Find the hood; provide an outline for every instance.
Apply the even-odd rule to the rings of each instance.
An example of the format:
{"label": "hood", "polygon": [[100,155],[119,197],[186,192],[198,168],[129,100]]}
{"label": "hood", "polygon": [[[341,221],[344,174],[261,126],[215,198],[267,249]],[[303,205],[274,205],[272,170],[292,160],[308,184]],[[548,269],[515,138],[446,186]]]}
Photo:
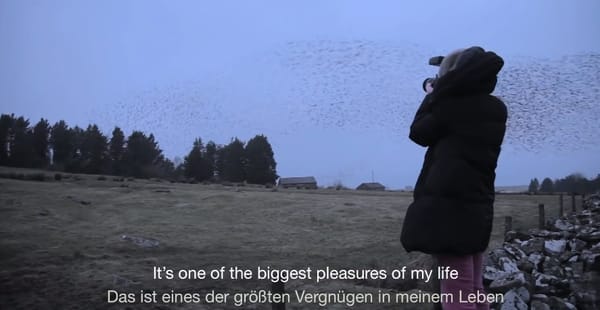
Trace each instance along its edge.
{"label": "hood", "polygon": [[445,74],[436,81],[433,93],[435,97],[446,95],[459,95],[480,94],[485,93],[489,94],[494,91],[497,81],[497,75],[505,63],[503,59],[493,52],[484,50],[483,48],[475,46],[467,49],[461,52],[452,68]]}

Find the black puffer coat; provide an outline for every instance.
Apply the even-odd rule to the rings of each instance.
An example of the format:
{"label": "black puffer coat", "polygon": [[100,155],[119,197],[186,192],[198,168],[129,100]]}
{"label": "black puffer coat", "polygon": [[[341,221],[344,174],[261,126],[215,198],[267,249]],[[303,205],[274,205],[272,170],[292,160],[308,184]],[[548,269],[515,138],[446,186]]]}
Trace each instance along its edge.
{"label": "black puffer coat", "polygon": [[453,254],[457,255],[472,254],[485,250],[488,245],[492,228],[493,214],[495,170],[506,128],[507,112],[505,104],[499,99],[491,95],[495,87],[498,73],[503,65],[503,60],[493,52],[485,52],[482,48],[474,47],[464,51],[457,61],[456,67],[438,79],[433,92],[425,97],[417,112],[410,129],[410,139],[420,145],[428,147],[422,168],[414,189],[414,200],[407,210],[402,228],[401,241],[407,251],[419,251],[432,254]]}

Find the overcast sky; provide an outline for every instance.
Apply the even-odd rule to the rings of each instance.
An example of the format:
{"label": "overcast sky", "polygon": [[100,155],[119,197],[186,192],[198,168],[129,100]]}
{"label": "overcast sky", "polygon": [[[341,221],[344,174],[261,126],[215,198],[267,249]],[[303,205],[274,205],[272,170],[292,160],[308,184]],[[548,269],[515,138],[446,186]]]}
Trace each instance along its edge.
{"label": "overcast sky", "polygon": [[[600,54],[600,1],[206,1],[0,1],[0,112],[26,116],[34,123],[43,116],[53,123],[63,118],[71,126],[98,123],[107,135],[115,124],[129,131],[137,129],[155,133],[167,157],[185,156],[196,136],[226,144],[234,135],[246,141],[256,134],[266,134],[273,146],[280,176],[315,175],[321,185],[329,185],[338,180],[352,187],[373,177],[393,189],[413,185],[420,167],[424,150],[408,141],[406,124],[423,95],[420,86],[424,76],[436,73],[426,66],[427,57],[446,53],[458,47],[477,45],[495,51],[507,60],[547,59],[556,60],[566,55]],[[572,172],[582,172],[589,177],[600,173],[599,148],[592,145],[572,151],[563,149],[556,153],[551,145],[542,152],[507,144],[499,162],[497,184],[502,185],[527,184],[531,177],[562,177]],[[310,42],[327,42],[325,48],[335,50],[339,42],[367,42],[369,52],[364,52],[363,43],[351,46],[370,58],[368,63],[382,67],[375,71],[357,71],[360,78],[344,80],[345,68],[338,69],[342,77],[328,78],[304,72],[288,62],[299,49],[321,58],[339,54],[322,52],[320,45]],[[360,96],[371,101],[411,98],[410,113],[391,109],[350,114],[350,107],[323,107],[322,102],[305,95],[316,89],[343,91],[346,102],[351,101],[356,89],[362,89]],[[407,66],[407,73],[401,77],[386,71],[380,59],[410,52],[404,59],[416,59],[408,64],[401,62],[395,65]],[[325,120],[340,111],[346,112],[343,126],[328,126]],[[404,82],[395,91],[384,82],[388,75]],[[299,67],[327,63],[327,59],[311,62],[295,59]],[[397,126],[364,125],[369,123],[392,122],[397,118]],[[591,96],[599,104],[596,90]],[[600,84],[596,73],[593,83]],[[597,137],[600,132],[588,133]],[[377,54],[382,50],[393,52]]]}

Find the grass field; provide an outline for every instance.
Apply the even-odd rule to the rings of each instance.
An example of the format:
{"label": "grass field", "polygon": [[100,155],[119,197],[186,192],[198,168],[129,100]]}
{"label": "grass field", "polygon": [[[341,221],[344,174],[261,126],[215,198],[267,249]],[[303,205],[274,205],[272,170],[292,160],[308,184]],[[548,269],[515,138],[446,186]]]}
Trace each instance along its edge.
{"label": "grass field", "polygon": [[[223,266],[235,266],[255,270],[257,266],[270,266],[274,268],[371,268],[393,268],[407,264],[417,264],[425,259],[423,254],[405,252],[399,241],[403,216],[412,198],[410,193],[396,192],[367,192],[324,190],[277,190],[247,186],[233,187],[217,185],[183,184],[144,180],[114,181],[111,176],[99,181],[98,176],[82,175],[58,181],[50,180],[44,182],[0,179],[0,309],[128,309],[127,305],[107,305],[107,289],[137,293],[140,289],[167,292],[247,291],[253,289],[270,289],[267,280],[153,280],[153,266],[165,266],[172,269],[211,269]],[[502,243],[505,216],[512,215],[514,229],[534,228],[538,222],[538,203],[545,203],[547,219],[558,214],[558,196],[498,195],[495,207],[495,219],[491,248]],[[287,283],[286,289],[366,291],[377,291],[375,287],[361,286],[352,281],[332,281],[316,284],[312,281],[295,280]],[[201,309],[236,308],[231,304],[214,306],[187,304],[173,305],[156,304],[152,305],[133,305],[132,308],[163,309],[178,308]],[[122,239],[123,235],[155,239],[161,243],[156,247],[145,248]],[[376,306],[364,305],[355,309],[386,309],[383,305]],[[270,309],[269,305],[257,304],[243,308]],[[312,308],[306,305],[290,304],[287,309]],[[404,305],[406,309],[423,309],[422,305]],[[565,199],[565,208],[570,206],[570,199]],[[399,309],[398,304],[386,308]]]}

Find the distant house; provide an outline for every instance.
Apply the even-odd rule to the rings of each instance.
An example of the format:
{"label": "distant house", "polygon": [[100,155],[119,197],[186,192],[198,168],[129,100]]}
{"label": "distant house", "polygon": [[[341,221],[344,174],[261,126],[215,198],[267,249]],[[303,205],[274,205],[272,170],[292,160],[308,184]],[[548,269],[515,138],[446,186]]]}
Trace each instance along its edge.
{"label": "distant house", "polygon": [[363,183],[359,185],[356,189],[359,190],[381,191],[383,191],[385,190],[385,186],[377,182],[373,182],[369,183]]}
{"label": "distant house", "polygon": [[317,189],[317,183],[315,178],[311,176],[307,177],[298,177],[280,178],[279,181],[278,186],[284,188],[310,189]]}

